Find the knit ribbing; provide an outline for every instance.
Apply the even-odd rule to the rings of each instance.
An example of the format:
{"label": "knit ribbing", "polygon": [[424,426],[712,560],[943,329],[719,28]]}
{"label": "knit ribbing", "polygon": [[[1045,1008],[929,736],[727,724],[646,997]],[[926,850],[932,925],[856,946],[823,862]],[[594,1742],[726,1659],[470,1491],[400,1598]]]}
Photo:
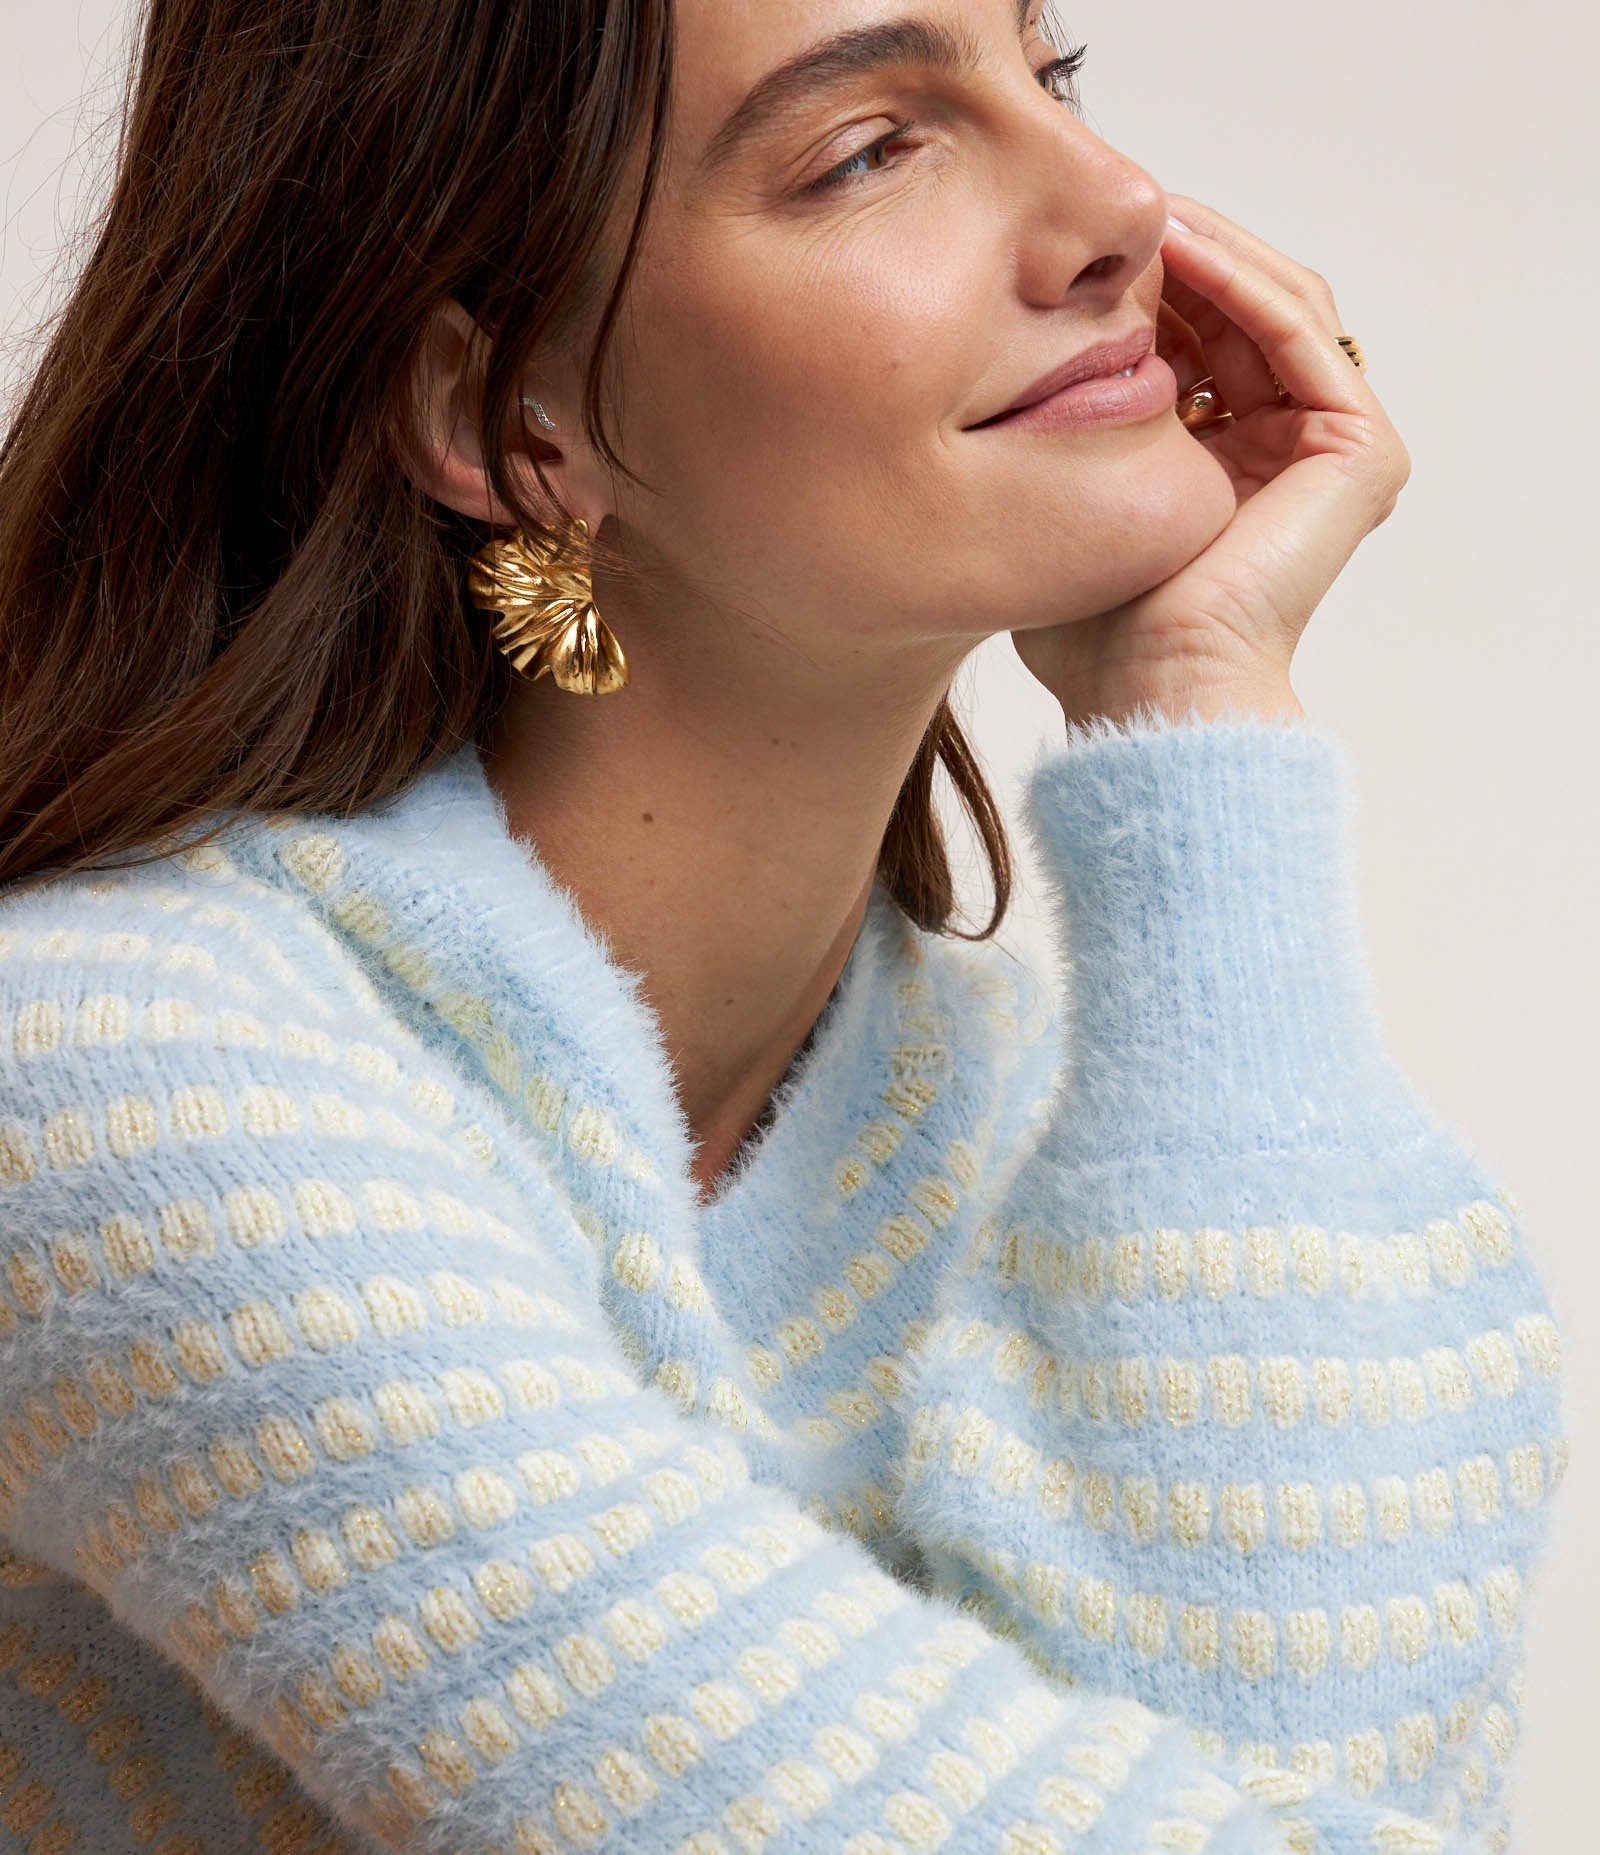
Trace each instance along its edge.
{"label": "knit ribbing", "polygon": [[1081,1034],[1080,1107],[1072,1123],[1087,1157],[1117,1155],[1135,1141],[1148,1153],[1249,1152],[1404,1141],[1426,1126],[1384,1048],[1355,906],[1352,787],[1347,752],[1335,737],[1309,728],[1237,721],[1192,730],[1127,728],[1038,767],[1029,792],[1028,818],[1058,897]]}
{"label": "knit ribbing", "polygon": [[212,846],[0,901],[0,1639],[0,1850],[389,1849],[455,1855],[754,1855],[758,1851],[1384,1855],[1503,1850],[1526,1591],[1565,1462],[1558,1333],[1511,1200],[1410,1091],[1382,1047],[1353,911],[1346,757],[1315,731],[1193,722],[1074,733],[1033,770],[1027,812],[1053,880],[1073,1007],[1062,1013],[1004,953],[918,932],[879,887],[830,1007],[763,1135],[710,1206],[695,1204],[688,1131],[657,1021],[628,973],[508,825],[470,745],[358,816],[247,815]]}

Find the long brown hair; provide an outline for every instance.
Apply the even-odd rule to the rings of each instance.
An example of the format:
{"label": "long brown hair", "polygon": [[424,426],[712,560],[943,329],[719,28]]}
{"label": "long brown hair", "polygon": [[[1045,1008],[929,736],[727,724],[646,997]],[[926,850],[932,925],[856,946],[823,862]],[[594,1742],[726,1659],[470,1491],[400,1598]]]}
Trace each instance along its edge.
{"label": "long brown hair", "polygon": [[[510,691],[512,672],[465,593],[464,559],[490,531],[427,497],[403,470],[414,354],[432,309],[453,295],[495,336],[483,376],[486,475],[530,531],[541,531],[501,453],[520,379],[544,342],[590,322],[603,293],[600,232],[646,124],[644,175],[624,252],[598,314],[581,415],[591,441],[613,467],[626,471],[602,425],[600,372],[658,172],[673,52],[671,0],[149,0],[126,83],[112,188],[70,295],[55,315],[0,450],[0,885],[22,887],[159,844],[171,832],[202,843],[242,808],[350,812],[386,798],[483,729]],[[983,842],[994,890],[992,936],[1011,897],[1012,859],[996,804],[946,698],[921,741],[884,835],[878,867],[901,908],[922,927],[953,934],[954,885],[932,786],[941,763]]]}

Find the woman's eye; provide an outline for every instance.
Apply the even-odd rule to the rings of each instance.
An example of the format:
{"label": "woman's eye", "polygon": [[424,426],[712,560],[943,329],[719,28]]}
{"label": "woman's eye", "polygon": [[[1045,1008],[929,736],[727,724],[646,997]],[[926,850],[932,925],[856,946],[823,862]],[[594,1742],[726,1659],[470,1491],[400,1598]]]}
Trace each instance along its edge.
{"label": "woman's eye", "polygon": [[1076,110],[1082,102],[1077,93],[1076,79],[1086,59],[1087,46],[1077,46],[1040,69],[1035,75],[1040,83],[1055,93],[1060,100]]}
{"label": "woman's eye", "polygon": [[865,169],[857,165],[868,161],[886,149],[888,144],[902,136],[916,125],[908,120],[848,158],[804,188],[807,193],[819,193],[854,178],[861,173],[874,170]]}
{"label": "woman's eye", "polygon": [[[866,146],[806,186],[805,193],[820,193],[872,172],[882,171],[876,157],[886,153],[889,144],[904,136],[917,125],[907,120]],[[1075,111],[1080,107],[1075,81],[1086,56],[1087,46],[1079,46],[1042,67],[1035,74],[1036,80]]]}

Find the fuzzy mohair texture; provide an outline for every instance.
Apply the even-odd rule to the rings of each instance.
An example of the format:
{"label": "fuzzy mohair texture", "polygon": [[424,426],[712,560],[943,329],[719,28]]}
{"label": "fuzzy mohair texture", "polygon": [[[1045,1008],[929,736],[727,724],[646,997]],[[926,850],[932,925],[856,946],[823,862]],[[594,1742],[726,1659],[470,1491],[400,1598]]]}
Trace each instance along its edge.
{"label": "fuzzy mohair texture", "polygon": [[1358,923],[1348,750],[1304,721],[1145,713],[1071,729],[1037,756],[1022,797],[1052,906],[1061,995],[998,946],[924,933],[878,884],[846,968],[768,1123],[705,1204],[661,1026],[631,974],[510,825],[471,742],[388,802],[347,817],[258,811],[149,865],[77,874],[0,901],[0,1852],[197,1855],[385,1850],[431,1855],[899,1855],[946,1849],[998,1855],[1505,1855],[1527,1601],[1568,1457],[1559,1330],[1513,1198],[1418,1098],[1385,1049]]}

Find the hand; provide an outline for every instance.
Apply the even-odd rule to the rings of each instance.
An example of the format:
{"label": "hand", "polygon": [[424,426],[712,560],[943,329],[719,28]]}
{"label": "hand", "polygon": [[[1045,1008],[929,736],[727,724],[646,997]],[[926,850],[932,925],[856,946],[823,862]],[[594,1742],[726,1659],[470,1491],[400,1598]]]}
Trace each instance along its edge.
{"label": "hand", "polygon": [[[1060,701],[1069,721],[1121,714],[1147,702],[1175,714],[1195,702],[1211,713],[1225,703],[1302,714],[1288,684],[1292,654],[1313,611],[1361,541],[1391,513],[1411,470],[1408,453],[1369,384],[1334,339],[1346,330],[1324,279],[1197,200],[1174,193],[1171,210],[1193,230],[1168,229],[1157,346],[1185,388],[1209,372],[1234,420],[1193,434],[1220,462],[1236,491],[1236,514],[1219,536],[1175,575],[1116,608],[1078,620],[1010,634],[1024,663]],[[1290,399],[1280,403],[1271,374],[1276,373]]]}

